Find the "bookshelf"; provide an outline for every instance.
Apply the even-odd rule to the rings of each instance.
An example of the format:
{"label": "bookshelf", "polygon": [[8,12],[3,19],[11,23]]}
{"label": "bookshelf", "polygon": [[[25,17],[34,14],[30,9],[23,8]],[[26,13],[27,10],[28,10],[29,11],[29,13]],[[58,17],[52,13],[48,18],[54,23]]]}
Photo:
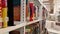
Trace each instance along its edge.
{"label": "bookshelf", "polygon": [[[39,0],[29,0],[32,1],[35,3],[35,5],[39,7],[39,8],[38,12],[39,10],[37,18],[38,18],[38,19],[31,21],[27,22],[26,19],[26,0],[21,0],[21,11],[19,12],[21,12],[20,16],[21,14],[20,18],[21,17],[20,21],[16,21],[13,23],[21,23],[14,26],[9,26],[5,28],[1,28],[0,30],[0,34],[9,34],[9,32],[19,28],[22,29],[20,31],[21,33],[19,34],[25,34],[25,26],[38,22],[40,23],[40,27],[41,31],[39,32],[42,32],[42,20],[45,20],[43,19],[42,18],[42,7],[43,7],[48,11],[49,11],[43,3]],[[36,2],[37,2],[38,3],[36,3]]]}

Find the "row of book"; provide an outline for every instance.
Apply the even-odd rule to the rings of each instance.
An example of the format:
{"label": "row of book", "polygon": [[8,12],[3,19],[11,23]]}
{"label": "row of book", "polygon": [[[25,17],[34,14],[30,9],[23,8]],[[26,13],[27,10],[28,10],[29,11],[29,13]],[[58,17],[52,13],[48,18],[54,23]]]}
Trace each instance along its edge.
{"label": "row of book", "polygon": [[26,0],[26,20],[28,21],[32,21],[38,19],[38,17],[39,7],[35,5],[36,4],[32,1],[28,0]]}
{"label": "row of book", "polygon": [[[39,6],[35,6],[35,3],[33,1],[27,0],[26,1],[26,21],[32,21],[38,19],[39,13],[38,15],[39,11]],[[21,12],[20,14],[21,10],[20,12],[21,8],[20,7],[22,6],[18,5],[16,6],[14,6],[14,21],[20,21],[21,14],[20,16]],[[18,14],[17,15],[17,13],[18,13]]]}
{"label": "row of book", "polygon": [[[36,6],[34,2],[29,0],[26,0],[26,21],[32,21],[37,20],[40,14],[39,15],[39,10],[40,10],[39,6]],[[20,21],[21,14],[20,16],[21,12],[20,14],[21,10],[20,12],[21,8],[20,9],[21,6],[20,5],[18,6],[14,6],[14,21]],[[44,20],[46,17],[46,10],[43,6],[42,8],[42,12],[41,10],[42,14],[41,15],[43,16],[41,16]],[[18,14],[17,15],[17,13],[18,13]]]}
{"label": "row of book", "polygon": [[[19,15],[21,14],[21,0],[1,0],[0,3],[1,1],[0,6],[0,28],[4,28],[10,26],[14,26],[14,21],[20,21],[21,19],[19,18],[23,16]],[[33,21],[38,19],[39,15],[39,6],[35,6],[35,3],[33,1],[27,0],[26,1],[26,21]],[[40,11],[44,14],[42,14],[44,18],[45,15],[44,9],[45,10],[46,9],[42,8],[44,10]],[[7,17],[8,17],[8,18],[7,19]]]}
{"label": "row of book", "polygon": [[26,29],[25,34],[40,34],[40,23],[38,21],[37,23],[26,26]]}

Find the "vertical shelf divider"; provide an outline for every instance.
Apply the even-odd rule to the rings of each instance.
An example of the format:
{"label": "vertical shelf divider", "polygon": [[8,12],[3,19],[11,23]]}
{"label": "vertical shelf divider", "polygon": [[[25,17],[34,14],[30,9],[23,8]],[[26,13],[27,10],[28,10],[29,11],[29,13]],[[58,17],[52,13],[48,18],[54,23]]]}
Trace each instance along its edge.
{"label": "vertical shelf divider", "polygon": [[40,3],[39,10],[39,19],[41,19],[40,23],[39,21],[40,25],[40,34],[42,34],[42,7],[43,7]]}
{"label": "vertical shelf divider", "polygon": [[[21,22],[21,23],[26,23],[26,0],[21,0],[21,14],[20,12],[21,16],[21,20],[20,18]],[[20,34],[25,34],[25,26],[21,28],[20,29]],[[23,25],[24,25],[25,24],[23,24]]]}

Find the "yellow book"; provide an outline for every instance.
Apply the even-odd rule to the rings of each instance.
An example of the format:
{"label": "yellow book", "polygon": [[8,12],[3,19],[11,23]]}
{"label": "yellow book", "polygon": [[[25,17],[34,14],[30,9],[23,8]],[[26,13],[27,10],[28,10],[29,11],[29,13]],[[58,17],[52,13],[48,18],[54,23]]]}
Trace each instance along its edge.
{"label": "yellow book", "polygon": [[2,8],[3,16],[3,26],[4,28],[8,26],[7,19],[7,8]]}

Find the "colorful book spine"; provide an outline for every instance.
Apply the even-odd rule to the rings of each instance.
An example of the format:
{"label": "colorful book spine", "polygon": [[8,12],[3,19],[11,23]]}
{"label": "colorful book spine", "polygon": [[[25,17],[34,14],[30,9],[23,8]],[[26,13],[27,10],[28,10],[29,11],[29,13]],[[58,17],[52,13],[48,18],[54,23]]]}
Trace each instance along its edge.
{"label": "colorful book spine", "polygon": [[2,19],[2,0],[0,0],[0,28],[2,28],[2,22],[3,24]]}
{"label": "colorful book spine", "polygon": [[2,0],[2,5],[3,17],[3,26],[4,28],[8,26],[7,19],[7,0]]}
{"label": "colorful book spine", "polygon": [[29,3],[30,11],[30,21],[33,21],[34,17],[34,3],[32,2]]}

